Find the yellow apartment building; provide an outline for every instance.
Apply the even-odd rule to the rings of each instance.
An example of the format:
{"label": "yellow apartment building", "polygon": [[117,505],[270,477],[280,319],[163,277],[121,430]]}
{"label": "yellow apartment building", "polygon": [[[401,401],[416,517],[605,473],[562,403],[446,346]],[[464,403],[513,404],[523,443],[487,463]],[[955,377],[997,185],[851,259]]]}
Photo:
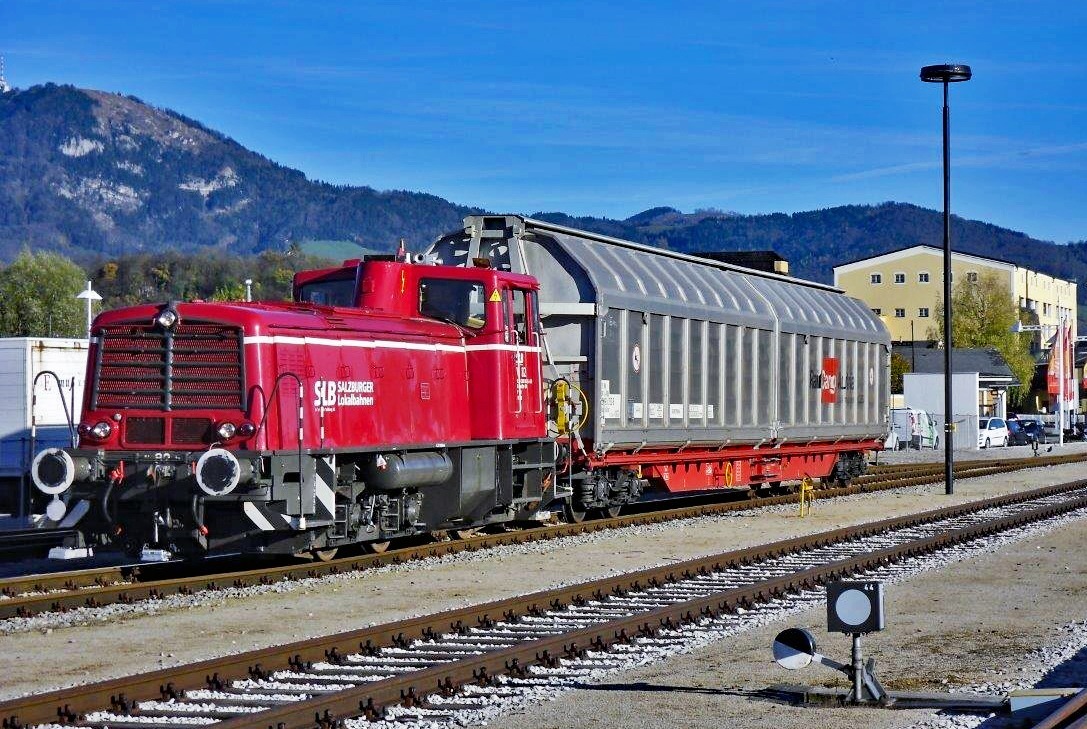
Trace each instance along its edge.
{"label": "yellow apartment building", "polygon": [[[834,267],[834,284],[848,294],[865,302],[887,325],[893,342],[926,340],[930,329],[936,326],[936,307],[942,289],[943,251],[936,247],[919,245],[851,262]],[[1063,317],[1071,322],[1073,337],[1076,333],[1076,283],[1033,271],[1007,261],[952,251],[952,284],[961,279],[976,280],[985,272],[994,271],[1007,285],[1013,299],[1020,308],[1034,312],[1043,328],[1038,340],[1043,348]]]}

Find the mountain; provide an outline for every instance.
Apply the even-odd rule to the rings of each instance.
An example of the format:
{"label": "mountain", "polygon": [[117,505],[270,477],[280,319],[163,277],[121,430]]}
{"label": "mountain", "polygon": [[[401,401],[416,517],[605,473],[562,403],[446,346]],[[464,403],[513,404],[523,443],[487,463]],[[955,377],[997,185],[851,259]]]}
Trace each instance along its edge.
{"label": "mountain", "polygon": [[[25,245],[57,251],[78,259],[110,257],[128,253],[217,249],[236,254],[285,249],[287,241],[313,243],[336,254],[363,248],[391,250],[402,236],[415,248],[458,226],[465,215],[480,211],[422,193],[333,185],[307,179],[303,173],[278,165],[227,137],[175,112],[154,108],[133,97],[49,84],[0,94],[0,261],[9,260]],[[711,209],[685,213],[669,207],[655,207],[623,220],[538,212],[533,217],[684,252],[773,249],[789,260],[795,276],[829,282],[836,264],[917,244],[942,245],[942,213],[907,204],[890,202],[877,205],[852,205],[791,214],[743,215]],[[1087,283],[1087,241],[1060,246],[986,223],[952,217],[952,237],[955,250],[1008,260],[1052,275]],[[1087,302],[1087,285],[1080,285],[1081,302]]]}
{"label": "mountain", "polygon": [[427,194],[403,191],[380,192],[368,187],[336,186],[307,179],[301,172],[282,166],[175,112],[154,108],[133,97],[50,84],[0,94],[0,258],[9,260],[24,244],[78,257],[171,249],[187,251],[211,246],[242,254],[285,247],[285,240],[348,240],[367,247],[386,249],[403,236],[416,246],[458,225],[470,209]]}
{"label": "mountain", "polygon": [[[790,214],[744,215],[707,210],[685,215],[671,208],[655,208],[623,220],[596,218],[574,218],[561,213],[536,213],[536,217],[558,224],[567,225],[684,252],[773,249],[789,261],[793,276],[831,283],[835,265],[923,243],[943,248],[943,213],[908,204],[889,202],[878,205],[851,205]],[[955,251],[1002,259],[1058,277],[1080,281],[1081,302],[1087,300],[1087,241],[1062,245],[1031,238],[1022,233],[985,223],[952,216],[951,235]]]}

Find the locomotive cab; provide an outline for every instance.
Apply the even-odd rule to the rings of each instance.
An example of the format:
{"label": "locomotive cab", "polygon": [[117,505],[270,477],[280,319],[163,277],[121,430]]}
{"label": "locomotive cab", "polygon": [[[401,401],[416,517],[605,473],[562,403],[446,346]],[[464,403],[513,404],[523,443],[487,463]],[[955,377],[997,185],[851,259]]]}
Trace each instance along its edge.
{"label": "locomotive cab", "polygon": [[542,330],[536,279],[482,265],[469,268],[408,263],[391,256],[372,256],[364,261],[348,260],[340,267],[297,273],[293,292],[298,302],[340,306],[353,306],[372,311],[436,321],[454,325],[462,334],[467,361],[469,418],[472,439],[543,438],[546,434],[545,402],[541,375]]}

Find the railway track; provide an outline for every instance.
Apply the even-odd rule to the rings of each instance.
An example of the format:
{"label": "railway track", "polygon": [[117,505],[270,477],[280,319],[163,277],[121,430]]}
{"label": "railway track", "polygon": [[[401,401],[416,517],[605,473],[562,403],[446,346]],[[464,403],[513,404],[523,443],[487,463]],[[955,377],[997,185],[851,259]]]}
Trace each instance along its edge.
{"label": "railway track", "polygon": [[1027,525],[1087,508],[1087,481],[1080,481],[847,528],[402,621],[0,703],[0,719],[5,729],[56,723],[117,729],[216,725],[216,729],[287,729],[342,726],[345,721],[392,718],[400,722],[441,720],[528,686],[546,684],[561,674],[583,675],[585,665],[622,664],[622,655],[672,641],[685,630],[707,629],[711,623],[740,624],[765,605],[806,595],[811,599],[820,585],[859,573],[871,574]]}
{"label": "railway track", "polygon": [[[652,524],[794,502],[796,497],[788,494],[722,502],[712,502],[571,524],[564,523],[411,546],[379,554],[358,555],[322,562],[270,566],[212,574],[185,574],[181,576],[162,576],[169,565],[136,565],[108,567],[0,580],[0,619],[29,617],[43,613],[159,599],[169,596],[235,587],[243,587],[371,569],[388,565],[501,546],[521,544],[636,525]],[[850,487],[821,489],[813,492],[817,500],[943,481],[943,464],[905,464],[878,470],[855,481]],[[959,462],[955,470],[957,477],[979,477],[1023,469],[1083,461],[1083,454],[1018,459],[995,459]]]}

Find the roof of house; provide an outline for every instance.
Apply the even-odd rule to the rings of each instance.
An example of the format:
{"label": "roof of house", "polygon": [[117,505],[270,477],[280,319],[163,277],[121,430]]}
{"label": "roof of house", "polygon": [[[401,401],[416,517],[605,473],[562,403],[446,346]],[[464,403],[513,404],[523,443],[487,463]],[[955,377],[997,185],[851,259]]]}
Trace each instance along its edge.
{"label": "roof of house", "polygon": [[[994,348],[953,348],[952,353],[952,368],[954,373],[978,373],[980,382],[984,386],[1016,386],[1021,384],[1012,372],[1001,355]],[[944,374],[944,350],[921,346],[913,347],[907,345],[894,345],[893,351],[910,361],[914,372],[929,374]]]}
{"label": "roof of house", "polygon": [[[943,257],[943,249],[923,244],[892,250],[883,253],[857,258],[839,264],[834,267],[838,268],[897,254],[914,251],[930,253]],[[952,258],[969,258],[1017,267],[1016,263],[1008,260],[958,251],[952,251]]]}

